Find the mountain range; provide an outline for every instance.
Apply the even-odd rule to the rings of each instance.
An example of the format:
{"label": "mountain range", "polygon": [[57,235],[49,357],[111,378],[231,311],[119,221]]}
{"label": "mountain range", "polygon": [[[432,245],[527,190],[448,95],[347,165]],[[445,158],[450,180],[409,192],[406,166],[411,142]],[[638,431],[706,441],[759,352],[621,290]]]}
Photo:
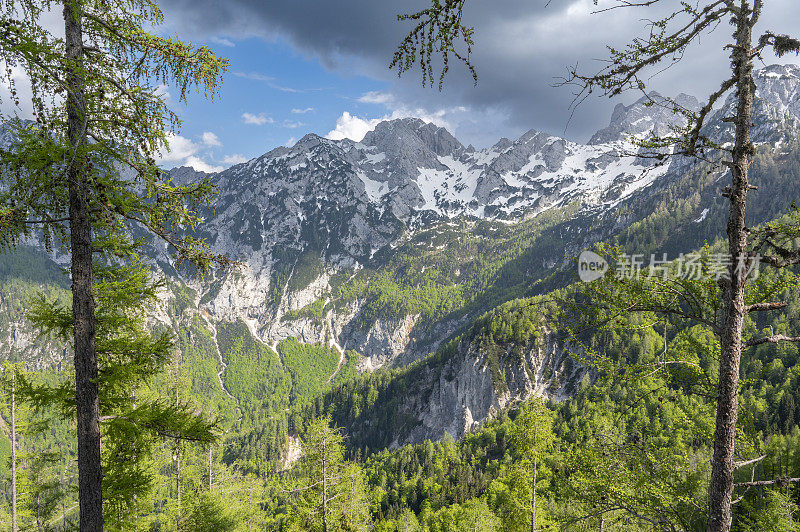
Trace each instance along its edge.
{"label": "mountain range", "polygon": [[[465,146],[447,130],[415,118],[382,121],[359,142],[307,135],[290,147],[281,147],[211,176],[219,197],[206,211],[199,233],[214,249],[242,262],[241,268],[200,280],[176,268],[163,245],[153,243],[148,250],[154,269],[169,279],[164,305],[152,319],[176,330],[185,360],[206,361],[216,370],[194,375],[197,394],[208,394],[208,380],[218,389],[212,393],[230,412],[283,392],[270,370],[284,375],[292,394],[282,407],[297,405],[303,377],[290,355],[289,343],[319,347],[332,359],[324,373],[312,363],[313,389],[323,393],[340,384],[343,374],[404,368],[395,378],[404,383],[404,396],[391,399],[395,414],[414,421],[378,439],[384,447],[442,437],[446,432],[458,438],[516,402],[535,393],[562,400],[593,375],[566,355],[559,339],[542,326],[539,338],[491,355],[473,340],[481,318],[519,298],[545,293],[574,281],[570,258],[597,241],[613,240],[640,253],[690,251],[723,235],[726,211],[719,195],[724,171],[697,161],[674,158],[663,164],[644,156],[635,140],[668,133],[681,123],[658,93],[649,93],[631,105],[616,105],[610,123],[582,144],[532,129],[515,140],[502,139],[486,150]],[[759,189],[754,195],[751,224],[774,219],[787,210],[797,177],[800,122],[800,67],[774,65],[758,71],[754,135],[760,151],[752,172]],[[65,366],[69,353],[33,336],[23,318],[23,296],[34,286],[45,286],[62,296],[66,284],[56,265],[64,259],[53,255],[45,262],[34,248],[21,251],[2,266],[0,348],[33,366]],[[731,113],[731,98],[710,119],[705,133],[722,144],[730,140],[725,117]],[[268,376],[249,387],[234,389],[233,375],[249,369]],[[178,183],[194,179],[201,174],[185,166],[168,172]],[[687,109],[698,109],[698,99],[682,94],[673,100]],[[34,276],[24,264],[41,261]]]}

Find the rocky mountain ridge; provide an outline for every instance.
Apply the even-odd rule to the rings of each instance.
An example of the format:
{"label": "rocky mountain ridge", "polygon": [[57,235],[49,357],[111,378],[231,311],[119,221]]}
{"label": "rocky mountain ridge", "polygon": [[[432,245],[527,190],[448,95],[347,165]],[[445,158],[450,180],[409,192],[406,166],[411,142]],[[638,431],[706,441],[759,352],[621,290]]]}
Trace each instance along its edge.
{"label": "rocky mountain ridge", "polygon": [[[291,147],[282,147],[212,176],[220,194],[213,208],[206,211],[200,234],[217,250],[243,262],[243,267],[201,282],[176,270],[162,246],[149,249],[155,269],[165,273],[172,286],[188,288],[193,294],[179,320],[168,311],[159,312],[159,321],[178,329],[198,316],[216,334],[216,325],[242,320],[253,338],[273,348],[283,339],[296,338],[306,344],[334,345],[361,354],[360,370],[403,366],[428,354],[494,306],[527,293],[527,287],[558,273],[566,257],[599,239],[619,233],[652,215],[650,199],[685,177],[693,166],[685,160],[655,167],[652,159],[620,156],[638,149],[629,137],[665,133],[675,124],[673,115],[647,102],[662,98],[654,93],[628,106],[617,106],[609,126],[597,132],[586,145],[532,130],[513,141],[505,139],[482,151],[465,146],[446,130],[414,118],[382,122],[360,142],[330,140],[309,134]],[[424,392],[409,395],[402,411],[417,423],[412,432],[397,438],[396,444],[443,436],[444,431],[458,437],[510,405],[535,393],[559,399],[568,396],[586,372],[570,365],[561,347],[553,339],[525,348],[523,356],[506,354],[497,359],[507,378],[500,384],[485,351],[465,342],[445,364],[447,371],[426,374]],[[757,72],[756,140],[779,153],[796,139],[800,121],[800,67],[772,66]],[[17,315],[6,322],[8,348],[30,355],[31,335]],[[708,129],[724,141],[723,119],[730,110],[730,100],[712,118]],[[690,227],[715,221],[711,203],[688,217]],[[198,172],[184,167],[170,171],[175,180],[193,180]],[[698,104],[691,96],[681,95],[675,100],[690,108]],[[509,284],[507,288],[471,299],[475,292]],[[224,371],[225,355],[217,346],[214,356]],[[673,193],[679,200],[695,193],[689,189]],[[490,247],[521,247],[510,254]],[[480,257],[492,253],[498,262],[482,262]],[[167,307],[179,297],[166,293]],[[570,280],[562,275],[551,287]],[[494,272],[480,285],[485,270]],[[417,298],[417,306],[403,304]]]}
{"label": "rocky mountain ridge", "polygon": [[[254,321],[257,334],[267,343],[288,335],[322,338],[327,334],[337,335],[341,344],[364,350],[365,356],[374,357],[367,367],[376,367],[400,354],[416,317],[404,316],[348,338],[349,323],[360,313],[358,301],[324,320],[334,330],[326,332],[305,322],[283,323],[280,318],[332,293],[331,280],[337,273],[381,266],[382,258],[421,229],[452,219],[490,220],[507,224],[571,205],[592,216],[617,210],[636,196],[648,195],[686,171],[686,162],[677,160],[657,167],[651,159],[621,156],[639,150],[630,138],[667,133],[677,119],[661,105],[650,105],[664,99],[655,92],[628,106],[618,105],[609,124],[584,145],[532,130],[515,140],[502,139],[492,147],[478,151],[465,146],[446,130],[418,119],[403,119],[381,122],[359,142],[348,140],[332,141],[310,133],[291,147],[282,147],[212,176],[221,194],[202,232],[215,249],[245,262],[245,268],[205,292],[204,306],[217,320],[241,317]],[[770,66],[756,74],[758,90],[756,140],[779,145],[786,134],[795,134],[800,114],[797,101],[800,68],[792,66]],[[730,102],[713,116],[709,126],[722,136],[721,125]],[[700,105],[692,96],[680,95],[674,100],[690,109]],[[563,259],[563,255],[542,258],[554,264]],[[775,128],[776,120],[786,127]]]}

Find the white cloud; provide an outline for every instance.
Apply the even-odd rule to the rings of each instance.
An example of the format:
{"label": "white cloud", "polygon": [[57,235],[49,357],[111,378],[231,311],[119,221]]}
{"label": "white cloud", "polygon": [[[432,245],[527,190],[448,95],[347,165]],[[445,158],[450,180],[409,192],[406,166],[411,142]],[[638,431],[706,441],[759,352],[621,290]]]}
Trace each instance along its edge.
{"label": "white cloud", "polygon": [[340,140],[346,138],[359,142],[363,139],[366,133],[374,129],[377,124],[383,121],[411,117],[418,118],[424,121],[452,131],[453,127],[448,117],[468,111],[463,107],[457,107],[437,110],[432,112],[421,108],[411,108],[403,106],[393,109],[390,115],[385,115],[379,118],[364,118],[353,115],[346,111],[337,119],[336,128],[327,133],[326,138],[333,140]]}
{"label": "white cloud", "polygon": [[234,72],[235,76],[258,81],[271,82],[275,80],[275,78],[267,75],[255,72],[243,73],[245,72]]}
{"label": "white cloud", "polygon": [[337,120],[335,129],[331,130],[325,137],[332,140],[340,140],[347,138],[357,142],[361,141],[367,133],[373,129],[382,119],[378,118],[370,119],[364,119],[350,114],[346,110]]}
{"label": "white cloud", "polygon": [[217,135],[212,132],[204,132],[201,137],[204,145],[210,147],[221,147],[222,144]]}
{"label": "white cloud", "polygon": [[179,166],[188,166],[192,167],[196,170],[210,173],[222,171],[224,167],[212,164],[204,160],[199,153],[202,146],[197,143],[180,135],[174,134],[168,134],[167,136],[169,151],[163,151],[157,159],[157,163],[161,166],[169,168]]}
{"label": "white cloud", "polygon": [[198,171],[210,173],[220,172],[225,168],[223,167],[210,164],[195,156],[191,156],[186,159],[183,164],[185,166],[189,166],[193,168]]}
{"label": "white cloud", "polygon": [[401,106],[392,110],[391,119],[407,118],[409,117],[418,118],[424,121],[449,130],[452,132],[454,129],[453,125],[449,119],[449,117],[456,113],[466,111],[465,107],[457,107],[442,109],[431,111],[421,108],[413,108],[405,106]]}
{"label": "white cloud", "polygon": [[294,121],[286,119],[281,122],[277,121],[265,113],[254,114],[252,113],[246,112],[242,114],[242,118],[245,124],[261,126],[267,124],[274,124],[275,126],[293,129],[307,125],[305,123],[298,121]]}
{"label": "white cloud", "polygon": [[295,108],[290,111],[294,114],[305,114],[309,112],[313,112],[315,108],[311,107],[300,109],[302,108]]}
{"label": "white cloud", "polygon": [[161,84],[155,88],[155,95],[162,97],[164,102],[168,105],[174,105],[175,103],[169,91],[167,85]]}
{"label": "white cloud", "polygon": [[248,158],[240,154],[231,154],[223,157],[223,163],[230,165],[240,164],[249,160]]}
{"label": "white cloud", "polygon": [[388,104],[394,102],[395,99],[393,95],[389,93],[377,91],[371,91],[362,95],[357,101],[364,103],[381,104]]}
{"label": "white cloud", "polygon": [[215,37],[210,37],[210,41],[216,44],[218,44],[222,46],[230,47],[234,47],[236,45],[232,41],[226,38],[220,37]]}
{"label": "white cloud", "polygon": [[250,113],[246,112],[241,115],[245,124],[259,125],[270,124],[274,123],[273,119],[264,113],[260,113],[257,115]]}
{"label": "white cloud", "polygon": [[[432,108],[425,106],[413,106],[406,103],[407,99],[393,91],[373,91],[365,93],[359,98],[359,102],[381,105],[386,109],[382,117],[379,112],[372,116],[364,116],[342,115],[338,121],[335,129],[328,133],[329,138],[356,138],[373,128],[379,121],[411,117],[419,118],[424,121],[446,129],[462,141],[473,143],[479,147],[490,146],[498,141],[498,131],[510,137],[524,133],[522,129],[508,131],[509,110],[502,106],[488,106],[484,108],[461,105],[440,106]],[[357,125],[362,125],[359,131]]]}
{"label": "white cloud", "polygon": [[287,147],[292,147],[297,142],[297,138],[293,136],[289,138],[284,145]]}
{"label": "white cloud", "polygon": [[267,75],[255,72],[246,73],[242,72],[234,72],[233,75],[239,77],[252,80],[264,82],[269,87],[283,92],[294,93],[304,92],[303,90],[281,85],[277,83],[275,78]]}
{"label": "white cloud", "polygon": [[160,164],[175,164],[197,154],[200,147],[194,142],[180,135],[174,134],[167,134],[168,151],[163,151],[157,161]]}

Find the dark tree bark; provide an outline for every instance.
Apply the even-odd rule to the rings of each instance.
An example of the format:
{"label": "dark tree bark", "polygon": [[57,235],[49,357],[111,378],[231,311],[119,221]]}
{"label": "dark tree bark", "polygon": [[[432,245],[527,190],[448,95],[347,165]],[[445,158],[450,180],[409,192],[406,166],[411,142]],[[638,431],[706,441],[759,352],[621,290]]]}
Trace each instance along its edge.
{"label": "dark tree bark", "polygon": [[92,226],[88,203],[88,165],[81,151],[86,142],[86,108],[84,94],[84,81],[81,71],[83,55],[82,17],[79,3],[66,0],[64,4],[65,40],[69,72],[66,80],[68,89],[67,104],[67,128],[71,151],[67,172],[69,195],[69,221],[71,237],[71,265],[74,329],[74,358],[76,385],[76,394],[80,527],[81,532],[94,532],[103,530],[102,487],[98,382],[98,363],[96,349],[96,335],[95,304],[93,290]]}
{"label": "dark tree bark", "polygon": [[734,119],[736,131],[730,169],[732,180],[729,215],[727,230],[729,255],[731,259],[729,279],[724,288],[724,322],[722,332],[718,400],[709,499],[708,531],[712,532],[729,531],[732,523],[732,502],[736,427],[738,415],[738,400],[740,365],[742,350],[742,329],[747,310],[744,299],[746,268],[736,268],[740,260],[746,260],[748,253],[748,232],[746,226],[746,210],[747,196],[750,186],[748,178],[749,169],[755,150],[751,137],[751,119],[755,88],[752,76],[753,66],[751,53],[752,41],[752,27],[758,14],[743,8],[736,17],[736,44],[731,55],[737,94],[737,107]]}
{"label": "dark tree bark", "polygon": [[41,515],[41,495],[37,493],[36,500],[36,516],[37,530],[40,532],[43,530],[43,525]]}

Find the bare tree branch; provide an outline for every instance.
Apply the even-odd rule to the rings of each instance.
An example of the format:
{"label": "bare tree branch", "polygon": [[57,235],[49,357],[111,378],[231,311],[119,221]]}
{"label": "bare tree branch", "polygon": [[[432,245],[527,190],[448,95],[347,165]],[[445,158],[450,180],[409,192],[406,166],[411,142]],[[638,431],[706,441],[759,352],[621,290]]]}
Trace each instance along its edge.
{"label": "bare tree branch", "polygon": [[753,481],[738,483],[733,484],[736,487],[746,487],[767,486],[778,485],[782,487],[786,487],[791,483],[800,482],[800,477],[791,478],[789,477],[778,477],[778,478],[770,480]]}
{"label": "bare tree branch", "polygon": [[746,348],[767,343],[774,343],[789,342],[800,343],[800,337],[791,337],[780,334],[774,335],[757,339],[749,340],[742,345]]}
{"label": "bare tree branch", "polygon": [[778,302],[765,302],[752,304],[748,306],[746,310],[750,312],[768,311],[781,309],[787,307],[788,303],[784,301],[780,301]]}

